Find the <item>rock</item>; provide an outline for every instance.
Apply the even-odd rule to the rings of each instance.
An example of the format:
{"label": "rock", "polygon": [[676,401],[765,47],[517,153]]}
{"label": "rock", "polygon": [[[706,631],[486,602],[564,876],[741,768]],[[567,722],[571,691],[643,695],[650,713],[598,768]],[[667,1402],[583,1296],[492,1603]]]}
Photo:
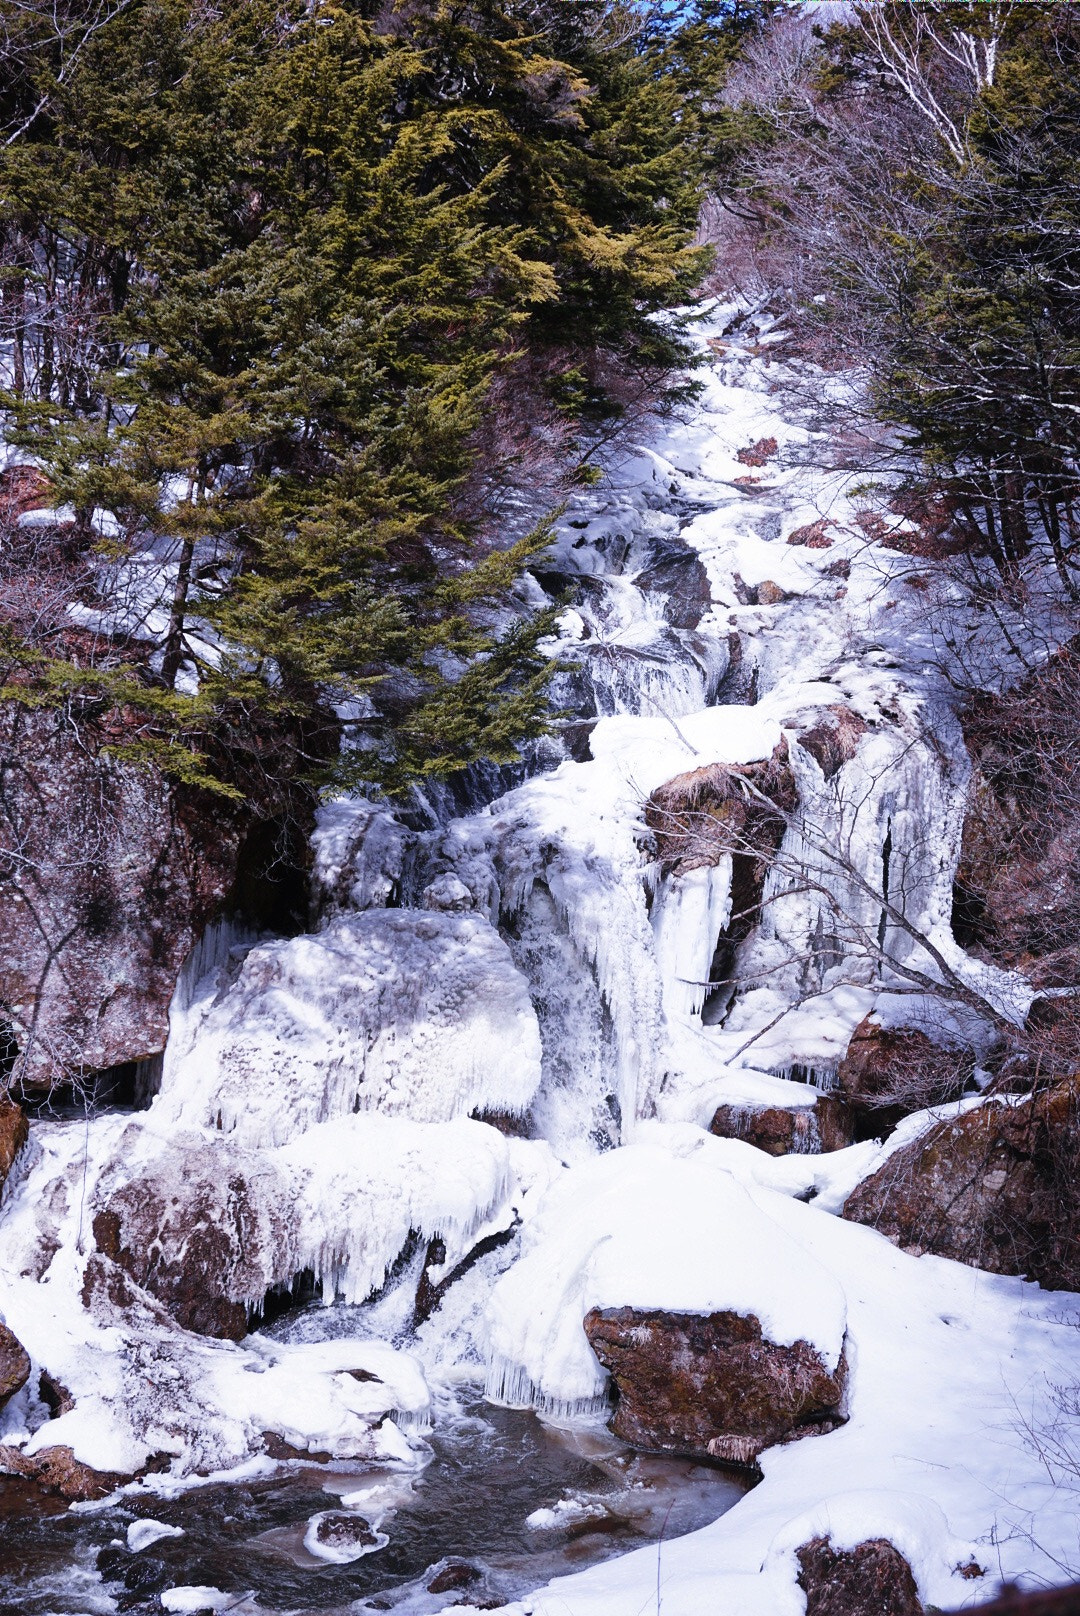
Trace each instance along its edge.
{"label": "rock", "polygon": [[74,1408],[74,1399],[67,1389],[44,1369],[39,1376],[39,1397],[49,1408],[51,1418],[56,1418]]}
{"label": "rock", "polygon": [[832,779],[846,763],[853,759],[861,739],[868,729],[866,721],[850,708],[843,705],[836,705],[826,709],[814,726],[798,736],[798,744],[816,760],[826,779]]}
{"label": "rock", "polygon": [[780,586],[772,580],[764,580],[756,589],[756,603],[765,606],[769,606],[782,603],[789,598],[787,592]]}
{"label": "rock", "polygon": [[981,1616],[1080,1616],[1080,1583],[1066,1588],[1025,1592],[1013,1587],[1004,1589],[999,1598],[988,1604],[975,1607]]}
{"label": "rock", "polygon": [[758,1319],[725,1312],[700,1316],[625,1308],[592,1310],[584,1320],[585,1331],[598,1360],[612,1374],[617,1398],[612,1430],[636,1448],[714,1458],[750,1466],[761,1451],[781,1440],[831,1428],[839,1416],[844,1377],[844,1362],[831,1374],[814,1348],[804,1341],[783,1347],[764,1339]]}
{"label": "rock", "polygon": [[98,1250],[116,1269],[88,1267],[83,1299],[90,1306],[89,1286],[104,1284],[114,1305],[124,1307],[123,1275],[157,1299],[182,1328],[224,1339],[238,1340],[247,1332],[249,1305],[262,1301],[275,1256],[290,1247],[289,1230],[282,1226],[289,1198],[272,1165],[250,1153],[212,1146],[195,1155],[172,1142],[153,1166],[117,1190],[93,1217],[92,1230]]}
{"label": "rock", "polygon": [[304,1545],[310,1554],[344,1565],[385,1547],[389,1540],[386,1534],[377,1531],[366,1518],[355,1512],[340,1510],[322,1512],[312,1517],[305,1532]]}
{"label": "rock", "polygon": [[483,1580],[483,1574],[480,1568],[464,1560],[450,1558],[443,1562],[426,1584],[427,1591],[434,1594],[441,1594],[474,1586]]}
{"label": "rock", "polygon": [[31,1364],[29,1356],[18,1340],[6,1325],[0,1323],[0,1409],[26,1384],[30,1374]]}
{"label": "rock", "polygon": [[0,1093],[0,1190],[4,1184],[19,1152],[27,1142],[29,1135],[29,1122],[22,1108]]}
{"label": "rock", "polygon": [[944,1048],[916,1029],[889,1029],[868,1015],[856,1028],[836,1073],[836,1091],[856,1115],[856,1137],[872,1137],[889,1132],[904,1115],[960,1097],[969,1080],[975,1062],[967,1052]]}
{"label": "rock", "polygon": [[884,1539],[868,1540],[847,1551],[836,1551],[828,1539],[816,1538],[796,1551],[800,1566],[798,1581],[806,1596],[806,1616],[922,1616],[923,1609],[909,1564],[892,1543]]}
{"label": "rock", "polygon": [[636,587],[646,593],[656,593],[665,597],[665,617],[672,627],[692,630],[697,628],[712,604],[712,594],[707,572],[698,554],[682,541],[672,539],[635,581]]}
{"label": "rock", "polygon": [[836,526],[830,519],[822,518],[812,523],[800,527],[792,532],[787,539],[787,544],[793,546],[802,546],[813,549],[824,549],[832,547],[833,541],[828,535],[828,530]]}
{"label": "rock", "polygon": [[72,1502],[95,1500],[105,1497],[131,1478],[120,1474],[98,1471],[76,1459],[70,1446],[57,1446],[41,1449],[29,1456],[10,1446],[0,1445],[0,1468],[32,1480],[45,1491],[56,1494]]}
{"label": "rock", "polygon": [[876,1173],[859,1185],[843,1207],[844,1218],[872,1226],[906,1251],[944,1256],[996,1273],[1026,1276],[1051,1289],[1080,1290],[1080,1076],[1073,1076],[1038,1094],[1018,1101],[991,1099],[960,1117],[940,1122],[927,1133],[895,1152]]}
{"label": "rock", "polygon": [[171,998],[183,960],[239,879],[246,814],[193,789],[172,785],[154,771],[98,755],[57,714],[0,703],[0,796],[9,834],[21,848],[21,859],[0,864],[0,998],[9,1035],[22,1054],[15,1076],[22,1091],[45,1092],[59,1083],[152,1056],[164,1049]]}
{"label": "rock", "polygon": [[819,1095],[811,1106],[786,1108],[778,1106],[725,1105],[718,1107],[710,1124],[710,1132],[720,1137],[741,1139],[772,1156],[825,1153],[844,1148],[854,1142],[853,1117],[844,1102],[831,1095]]}

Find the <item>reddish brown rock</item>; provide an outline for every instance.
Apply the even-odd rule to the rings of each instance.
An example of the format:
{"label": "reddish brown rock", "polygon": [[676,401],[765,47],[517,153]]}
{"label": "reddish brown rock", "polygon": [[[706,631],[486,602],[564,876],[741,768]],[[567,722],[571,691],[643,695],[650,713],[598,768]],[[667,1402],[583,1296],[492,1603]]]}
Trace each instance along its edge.
{"label": "reddish brown rock", "polygon": [[26,1143],[29,1135],[29,1122],[22,1108],[0,1093],[0,1190],[7,1179],[18,1153]]}
{"label": "reddish brown rock", "polygon": [[782,1440],[834,1427],[842,1398],[844,1365],[831,1374],[814,1348],[803,1341],[784,1347],[764,1339],[758,1319],[725,1312],[702,1316],[622,1308],[590,1311],[583,1324],[597,1359],[612,1375],[617,1401],[611,1428],[627,1443],[646,1450],[703,1456],[745,1465],[752,1464],[762,1450]]}
{"label": "reddish brown rock", "polygon": [[806,1596],[806,1616],[922,1616],[923,1609],[909,1564],[892,1543],[883,1539],[868,1540],[847,1551],[836,1551],[829,1540],[818,1537],[797,1550],[800,1569],[798,1581]]}
{"label": "reddish brown rock", "polygon": [[92,1226],[97,1249],[107,1261],[87,1270],[83,1305],[91,1305],[90,1287],[101,1286],[113,1306],[129,1305],[122,1291],[128,1280],[156,1299],[183,1328],[224,1339],[239,1339],[247,1332],[249,1309],[261,1304],[293,1245],[292,1230],[279,1210],[291,1202],[272,1165],[254,1155],[217,1142],[192,1151],[171,1143],[156,1164],[119,1189],[94,1216]]}
{"label": "reddish brown rock", "polygon": [[94,747],[126,737],[78,734],[58,714],[0,703],[0,843],[20,848],[19,861],[0,859],[0,1038],[14,1043],[20,1055],[12,1078],[19,1090],[38,1091],[154,1056],[164,1048],[169,1005],[181,966],[205,927],[231,901],[246,908],[270,896],[265,872],[280,850],[273,835],[249,813],[207,792],[172,784],[151,768],[126,764]]}
{"label": "reddish brown rock", "polygon": [[11,1330],[0,1322],[0,1409],[17,1393],[29,1378],[31,1363],[29,1356]]}
{"label": "reddish brown rock", "polygon": [[1073,1076],[1032,1097],[993,1099],[955,1119],[942,1122],[895,1153],[847,1199],[842,1216],[874,1227],[905,1250],[948,1257],[992,1272],[1027,1276],[1052,1289],[1080,1290],[1080,1077]]}
{"label": "reddish brown rock", "polygon": [[969,1079],[974,1062],[967,1052],[943,1048],[916,1029],[888,1029],[868,1015],[856,1028],[836,1074],[837,1094],[846,1101],[864,1125],[856,1130],[870,1137],[892,1128],[903,1115],[960,1097]]}
{"label": "reddish brown rock", "polygon": [[57,1446],[43,1449],[29,1456],[14,1448],[0,1445],[0,1469],[28,1478],[43,1490],[73,1502],[101,1499],[131,1478],[120,1474],[98,1471],[76,1459],[70,1446]]}
{"label": "reddish brown rock", "polygon": [[824,710],[815,726],[798,736],[798,744],[816,760],[826,779],[831,779],[843,766],[854,758],[861,738],[867,732],[868,724],[855,712],[845,705],[835,705]]}
{"label": "reddish brown rock", "polygon": [[819,1095],[811,1106],[786,1108],[777,1106],[723,1105],[717,1108],[710,1125],[710,1132],[720,1137],[740,1139],[773,1156],[825,1153],[844,1148],[853,1142],[853,1120],[848,1107],[833,1095]]}

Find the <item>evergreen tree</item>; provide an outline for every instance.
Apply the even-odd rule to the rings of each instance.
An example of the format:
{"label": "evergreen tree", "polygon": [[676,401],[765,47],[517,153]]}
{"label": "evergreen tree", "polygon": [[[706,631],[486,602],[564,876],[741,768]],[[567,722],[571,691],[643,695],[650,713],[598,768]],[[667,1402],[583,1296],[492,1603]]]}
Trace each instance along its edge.
{"label": "evergreen tree", "polygon": [[[495,377],[545,351],[574,408],[610,409],[602,391],[574,400],[575,354],[591,345],[632,363],[671,367],[682,355],[676,328],[653,317],[688,296],[706,261],[692,245],[701,165],[690,94],[632,6],[603,0],[414,0],[391,8],[371,0],[250,0],[214,11],[193,0],[135,0],[84,40],[75,68],[46,47],[18,94],[35,115],[0,157],[3,311],[20,359],[5,400],[15,429],[47,466],[56,499],[74,506],[78,541],[129,579],[133,562],[164,581],[164,595],[137,630],[72,647],[69,633],[34,642],[6,633],[7,695],[26,700],[80,699],[120,749],[225,789],[248,790],[266,773],[401,784],[482,756],[504,759],[544,725],[544,617],[526,620],[511,602],[516,578],[547,541],[542,529],[508,548],[478,547],[465,493],[475,475],[475,438]],[[326,719],[332,711],[347,743],[336,758]],[[107,512],[108,538],[96,536],[94,513]]]}

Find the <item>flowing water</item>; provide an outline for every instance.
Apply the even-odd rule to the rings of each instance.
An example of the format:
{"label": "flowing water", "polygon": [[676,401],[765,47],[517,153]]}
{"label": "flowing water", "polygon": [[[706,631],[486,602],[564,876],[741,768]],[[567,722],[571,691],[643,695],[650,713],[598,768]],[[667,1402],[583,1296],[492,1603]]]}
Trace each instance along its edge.
{"label": "flowing water", "polygon": [[[228,1596],[232,1611],[328,1612],[403,1609],[420,1615],[459,1601],[480,1607],[500,1605],[554,1576],[662,1538],[678,1536],[720,1516],[739,1499],[745,1486],[720,1470],[687,1461],[630,1454],[601,1427],[560,1430],[530,1414],[476,1403],[442,1418],[429,1438],[431,1458],[421,1472],[343,1464],[287,1466],[270,1478],[194,1489],[166,1499],[139,1492],[105,1508],[45,1514],[10,1483],[0,1494],[0,1612],[30,1616],[69,1616],[118,1610],[160,1612],[159,1593],[173,1587],[210,1587]],[[344,1565],[329,1562],[304,1547],[312,1518],[331,1511],[377,1521],[386,1545]],[[129,1556],[123,1547],[130,1524],[146,1517],[183,1529]]]}

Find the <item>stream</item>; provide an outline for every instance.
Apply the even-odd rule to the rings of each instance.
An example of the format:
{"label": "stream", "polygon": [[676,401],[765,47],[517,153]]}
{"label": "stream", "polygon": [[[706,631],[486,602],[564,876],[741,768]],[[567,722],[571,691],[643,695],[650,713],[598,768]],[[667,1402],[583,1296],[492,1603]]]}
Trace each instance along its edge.
{"label": "stream", "polygon": [[[262,1479],[201,1487],[162,1497],[141,1490],[103,1507],[61,1513],[62,1506],[27,1509],[27,1491],[7,1481],[1,1490],[0,1612],[32,1616],[91,1616],[115,1610],[161,1612],[158,1595],[171,1588],[209,1588],[229,1597],[220,1608],[305,1613],[403,1609],[421,1616],[461,1601],[482,1608],[502,1605],[555,1575],[583,1568],[651,1541],[682,1535],[717,1518],[741,1498],[746,1486],[721,1470],[684,1460],[634,1455],[599,1426],[560,1430],[526,1411],[500,1409],[475,1401],[458,1404],[439,1421],[429,1438],[430,1458],[420,1472],[355,1464],[289,1465]],[[386,1545],[347,1563],[332,1563],[304,1547],[314,1517],[376,1522]],[[125,1551],[129,1526],[145,1519],[181,1529],[183,1535],[162,1536],[134,1555]]]}

